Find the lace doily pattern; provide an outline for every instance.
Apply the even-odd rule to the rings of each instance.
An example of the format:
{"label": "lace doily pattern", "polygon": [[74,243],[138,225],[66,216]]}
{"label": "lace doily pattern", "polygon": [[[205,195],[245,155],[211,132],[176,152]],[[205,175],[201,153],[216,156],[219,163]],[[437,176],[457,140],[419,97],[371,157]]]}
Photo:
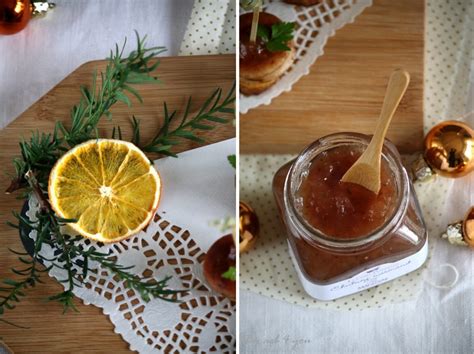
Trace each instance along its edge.
{"label": "lace doily pattern", "polygon": [[[206,282],[202,270],[202,262],[205,254],[192,237],[189,231],[175,225],[163,215],[157,214],[146,230],[131,238],[119,243],[108,245],[97,244],[85,239],[78,242],[86,249],[93,245],[100,252],[110,252],[111,257],[115,257],[118,264],[134,267],[129,271],[146,278],[162,279],[170,275],[169,287],[173,289],[190,289],[179,294],[175,302],[170,302],[159,299],[144,302],[134,290],[126,288],[120,280],[110,272],[91,262],[89,266],[93,270],[84,280],[84,286],[74,288],[74,293],[86,304],[92,304],[101,308],[114,324],[116,333],[120,334],[130,345],[130,349],[140,352],[175,353],[187,352],[204,353],[216,352],[221,353],[235,353],[235,306],[231,301],[212,291]],[[31,198],[26,216],[35,222],[39,203]],[[67,271],[54,266],[48,273],[59,281],[67,278]],[[45,244],[40,253],[49,260],[56,250]],[[34,229],[29,235],[33,240],[37,237]],[[77,272],[81,273],[81,266],[77,265]],[[50,266],[49,262],[45,261],[45,266]]]}
{"label": "lace doily pattern", "polygon": [[277,16],[283,20],[296,23],[295,45],[296,49],[296,56],[293,64],[285,74],[276,84],[261,94],[250,96],[240,95],[240,113],[245,114],[249,110],[258,106],[270,104],[273,99],[282,93],[291,90],[292,86],[303,76],[309,74],[310,68],[317,58],[323,54],[323,49],[329,38],[334,35],[336,31],[354,20],[364,9],[372,4],[372,0],[324,0],[319,4],[307,7],[295,6],[278,1],[272,0],[265,3],[264,10]]}

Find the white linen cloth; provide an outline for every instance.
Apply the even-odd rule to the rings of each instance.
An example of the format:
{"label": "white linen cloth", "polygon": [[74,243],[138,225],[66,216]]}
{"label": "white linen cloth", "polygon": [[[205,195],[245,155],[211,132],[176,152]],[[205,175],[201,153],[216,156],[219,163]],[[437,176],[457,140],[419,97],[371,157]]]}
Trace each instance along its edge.
{"label": "white linen cloth", "polygon": [[[311,310],[282,301],[278,301],[243,290],[240,296],[240,353],[398,353],[474,353],[474,250],[453,246],[440,238],[435,230],[430,237],[430,242],[435,246],[420,296],[415,300],[376,309],[356,311]],[[440,121],[462,117],[472,127],[474,123],[473,106],[474,80],[473,41],[474,5],[473,0],[452,1],[428,0],[426,9],[425,88],[425,131]],[[436,211],[437,222],[432,228],[441,232],[448,223],[461,219],[469,207],[474,204],[474,173],[461,179],[451,180],[438,178],[431,187],[445,199],[444,205]],[[430,284],[446,285],[453,280],[453,272],[441,265],[446,263],[454,265],[459,270],[459,279],[454,287],[447,289],[439,289]]]}
{"label": "white linen cloth", "polygon": [[103,59],[108,56],[115,43],[123,44],[124,38],[128,37],[126,53],[135,47],[135,29],[141,36],[148,34],[148,46],[164,46],[169,50],[162,55],[168,56],[177,55],[195,1],[188,0],[55,0],[56,7],[43,18],[32,19],[24,30],[14,35],[0,37],[0,129],[4,127],[79,66],[90,60]]}

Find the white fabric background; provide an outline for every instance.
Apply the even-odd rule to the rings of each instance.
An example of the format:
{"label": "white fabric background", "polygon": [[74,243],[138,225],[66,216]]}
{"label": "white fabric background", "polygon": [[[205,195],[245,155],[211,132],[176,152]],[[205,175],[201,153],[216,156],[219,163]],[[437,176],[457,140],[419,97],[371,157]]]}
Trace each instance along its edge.
{"label": "white fabric background", "polygon": [[109,55],[109,51],[116,42],[123,43],[124,38],[129,37],[126,52],[135,46],[135,28],[142,36],[148,34],[148,44],[168,47],[167,56],[177,55],[191,12],[195,0],[55,0],[57,7],[43,18],[33,19],[23,31],[11,36],[0,36],[0,129],[10,122],[81,64],[91,60],[102,59]]}
{"label": "white fabric background", "polygon": [[[440,195],[438,199],[446,202],[435,205],[427,217],[431,222],[430,243],[435,246],[420,296],[415,300],[381,308],[358,311],[338,311],[309,309],[265,297],[243,290],[240,296],[240,348],[242,353],[404,353],[474,353],[474,250],[452,246],[439,239],[439,233],[448,223],[461,219],[469,207],[474,204],[474,173],[460,180],[439,179],[425,188],[431,193]],[[474,62],[472,42],[474,38],[474,2],[470,0],[452,1],[428,0],[426,13],[425,84],[425,130],[442,120],[455,119],[473,111],[474,77]],[[438,266],[444,263],[452,263],[460,272],[459,282],[451,289],[438,289],[429,284],[426,279],[441,285],[452,281],[453,274]],[[474,114],[469,114],[463,119],[473,127]],[[439,191],[448,191],[445,195]]]}

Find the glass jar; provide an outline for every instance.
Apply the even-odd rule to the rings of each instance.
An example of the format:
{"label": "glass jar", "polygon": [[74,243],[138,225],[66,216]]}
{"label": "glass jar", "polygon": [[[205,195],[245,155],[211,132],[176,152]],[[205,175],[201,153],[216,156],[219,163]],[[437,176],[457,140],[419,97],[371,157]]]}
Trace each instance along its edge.
{"label": "glass jar", "polygon": [[415,270],[425,262],[428,253],[427,234],[426,228],[414,190],[396,147],[387,140],[384,145],[382,161],[391,173],[394,195],[391,210],[380,226],[363,235],[352,237],[331,236],[322,232],[309,222],[302,210],[299,190],[316,156],[322,158],[335,149],[342,147],[352,150],[363,151],[370,141],[370,137],[355,133],[336,133],[322,138],[311,144],[294,160],[281,167],[274,176],[273,190],[280,215],[288,234],[289,252],[303,287],[310,296],[320,300],[331,300],[361,291],[389,281]]}

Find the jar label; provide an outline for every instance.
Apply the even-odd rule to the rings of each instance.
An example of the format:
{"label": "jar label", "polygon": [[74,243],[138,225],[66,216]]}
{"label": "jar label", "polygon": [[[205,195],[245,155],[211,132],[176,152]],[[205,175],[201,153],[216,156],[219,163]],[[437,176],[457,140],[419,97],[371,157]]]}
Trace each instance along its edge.
{"label": "jar label", "polygon": [[289,252],[299,278],[305,290],[310,296],[319,300],[332,300],[368,289],[392,280],[415,270],[422,266],[427,258],[428,252],[428,242],[427,239],[424,245],[417,253],[396,262],[379,265],[357,274],[351,278],[330,284],[323,285],[315,284],[306,279],[299,266],[295,258],[291,245],[289,243]]}

